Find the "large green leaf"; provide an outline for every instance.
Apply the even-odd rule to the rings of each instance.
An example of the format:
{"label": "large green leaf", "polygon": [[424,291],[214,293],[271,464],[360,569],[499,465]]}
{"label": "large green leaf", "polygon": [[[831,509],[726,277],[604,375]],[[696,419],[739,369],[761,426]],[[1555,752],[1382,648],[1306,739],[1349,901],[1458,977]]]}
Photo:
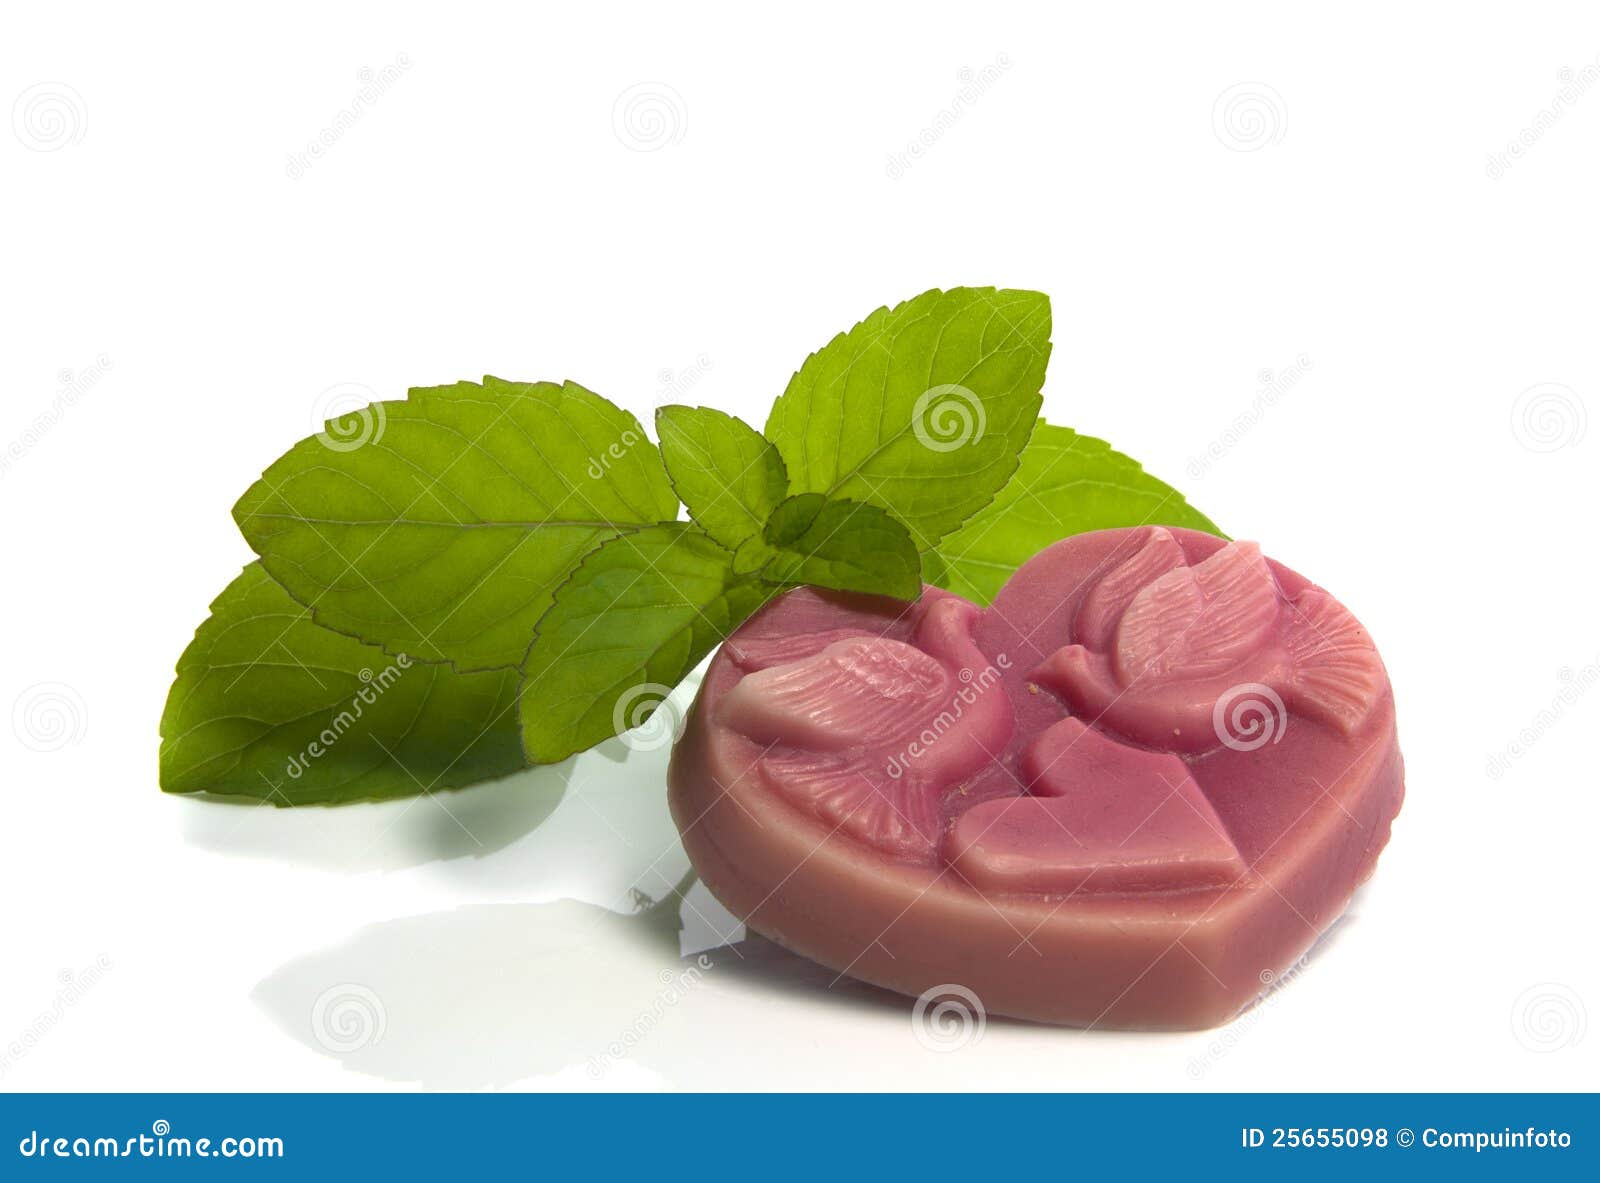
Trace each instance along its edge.
{"label": "large green leaf", "polygon": [[591,553],[556,593],[554,604],[539,624],[525,664],[521,701],[522,736],[527,757],[534,763],[553,763],[619,734],[646,720],[673,686],[777,589],[732,573],[731,554],[692,524],[671,522],[615,538]]}
{"label": "large green leaf", "polygon": [[1137,461],[1112,449],[1106,442],[1040,421],[1023,453],[1017,474],[987,507],[924,556],[924,578],[933,583],[986,605],[1013,572],[1037,552],[1060,538],[1092,530],[1150,524],[1185,527],[1221,534],[1210,519],[1189,505],[1175,489],[1145,472]]}
{"label": "large green leaf", "polygon": [[662,456],[672,484],[693,520],[720,544],[732,550],[762,531],[773,509],[784,499],[788,479],[777,449],[743,421],[714,409],[673,405],[660,408],[655,416]]}
{"label": "large green leaf", "polygon": [[404,402],[378,403],[357,415],[364,429],[356,439],[334,439],[332,431],[302,441],[270,467],[234,508],[239,526],[269,571],[321,624],[425,661],[447,661],[464,671],[518,666],[555,589],[593,547],[628,530],[677,516],[677,502],[655,449],[634,417],[576,384],[524,384],[486,378],[483,383],[416,391]]}
{"label": "large green leaf", "polygon": [[888,509],[908,527],[920,551],[928,549],[986,505],[1013,473],[1038,413],[1050,346],[1051,317],[1048,297],[1033,291],[964,288],[928,292],[892,309],[881,308],[809,357],[774,405],[764,432],[783,454],[792,493],[812,492],[873,503]]}
{"label": "large green leaf", "polygon": [[241,796],[290,805],[399,798],[511,773],[524,765],[516,728],[516,671],[458,674],[446,666],[415,663],[322,627],[256,563],[247,567],[218,597],[181,659],[161,723],[160,782],[166,792]]}

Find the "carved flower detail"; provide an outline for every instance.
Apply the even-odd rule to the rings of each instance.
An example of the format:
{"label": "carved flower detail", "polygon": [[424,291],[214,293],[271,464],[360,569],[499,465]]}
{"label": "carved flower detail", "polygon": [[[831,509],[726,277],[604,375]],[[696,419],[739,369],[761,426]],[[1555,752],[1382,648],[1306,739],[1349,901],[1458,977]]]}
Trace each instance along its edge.
{"label": "carved flower detail", "polygon": [[[1150,748],[1183,753],[1200,753],[1230,742],[1225,716],[1230,701],[1242,690],[1252,691],[1278,712],[1288,710],[1349,736],[1358,730],[1387,684],[1383,666],[1369,635],[1346,609],[1320,588],[1308,587],[1292,598],[1286,595],[1257,544],[1233,541],[1193,566],[1170,531],[1152,527],[1132,555],[1103,577],[1082,600],[1073,628],[1077,642],[1054,652],[1031,676],[1031,680],[1060,694],[1078,715]],[[1256,721],[1281,733],[1284,718]]]}
{"label": "carved flower detail", "polygon": [[860,631],[831,630],[765,643],[736,642],[733,655],[747,673],[718,705],[717,720],[763,747],[757,763],[768,784],[829,826],[903,859],[931,860],[941,836],[941,792],[990,763],[1012,737],[1013,718],[997,668],[985,658],[972,637],[979,610],[957,597],[929,592],[919,606],[910,643]]}

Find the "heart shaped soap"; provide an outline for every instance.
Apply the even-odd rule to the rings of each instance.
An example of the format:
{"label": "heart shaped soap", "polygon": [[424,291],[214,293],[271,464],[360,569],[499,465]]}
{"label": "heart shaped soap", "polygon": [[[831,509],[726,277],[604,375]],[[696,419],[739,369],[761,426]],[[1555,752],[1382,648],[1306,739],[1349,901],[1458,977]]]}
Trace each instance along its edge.
{"label": "heart shaped soap", "polygon": [[1091,532],[1051,545],[1018,571],[987,610],[932,587],[915,603],[797,589],[772,602],[728,639],[712,662],[669,768],[670,805],[689,857],[713,895],[756,931],[841,973],[912,995],[960,985],[992,1013],[1079,1026],[1195,1029],[1228,1020],[1293,963],[1342,912],[1384,847],[1404,792],[1392,692],[1372,640],[1352,615],[1324,591],[1245,544],[1186,530],[1145,527]]}

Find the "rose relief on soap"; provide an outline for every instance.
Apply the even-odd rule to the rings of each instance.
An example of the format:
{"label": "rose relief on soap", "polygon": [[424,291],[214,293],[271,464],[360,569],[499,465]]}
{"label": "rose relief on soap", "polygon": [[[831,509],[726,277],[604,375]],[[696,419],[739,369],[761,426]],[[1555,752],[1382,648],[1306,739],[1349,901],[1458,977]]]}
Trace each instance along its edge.
{"label": "rose relief on soap", "polygon": [[733,634],[714,658],[670,767],[671,806],[688,853],[709,890],[758,932],[837,971],[911,995],[952,983],[972,991],[991,1014],[1103,1028],[1196,1028],[1223,1022],[1251,1002],[1336,920],[1375,865],[1404,794],[1392,693],[1372,638],[1334,597],[1246,544],[1186,530],[1147,527],[1080,534],[1049,547],[1018,571],[987,610],[932,587],[915,603],[798,589],[774,601]]}

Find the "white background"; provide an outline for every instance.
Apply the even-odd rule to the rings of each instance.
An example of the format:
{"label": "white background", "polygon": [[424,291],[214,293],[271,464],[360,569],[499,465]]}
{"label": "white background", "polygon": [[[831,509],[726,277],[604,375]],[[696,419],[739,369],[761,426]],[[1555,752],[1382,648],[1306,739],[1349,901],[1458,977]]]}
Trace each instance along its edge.
{"label": "white background", "polygon": [[[1216,11],[921,4],[665,10],[659,4],[543,16],[508,8],[276,5],[254,15],[72,4],[9,8],[0,48],[0,106],[20,102],[0,136],[0,444],[19,442],[0,481],[4,558],[0,725],[0,1088],[345,1089],[426,1085],[558,1088],[1560,1089],[1595,1086],[1600,975],[1594,933],[1600,626],[1595,615],[1599,284],[1600,13],[1591,3],[1417,12],[1366,4],[1295,18],[1268,3]],[[398,398],[407,386],[481,375],[580,380],[647,419],[659,401],[705,401],[757,421],[805,354],[880,304],[962,283],[1038,288],[1053,296],[1056,344],[1044,411],[1135,455],[1223,525],[1334,590],[1377,637],[1397,688],[1409,796],[1378,874],[1307,971],[1225,1032],[1158,1036],[1053,1030],[991,1020],[978,1043],[941,1055],[914,1039],[905,1001],[842,984],[756,942],[675,984],[674,921],[630,914],[630,888],[657,895],[684,870],[662,800],[664,755],[597,754],[447,799],[460,824],[432,803],[284,813],[173,800],[156,791],[157,724],[173,664],[212,598],[249,557],[227,511],[258,472],[302,435],[341,383]],[[311,1013],[324,992],[360,986],[384,1025],[349,1053],[316,1038]],[[400,77],[299,176],[290,163],[387,66]],[[1311,366],[1240,433],[1228,429],[1302,355]],[[594,1059],[652,1009],[661,1016],[625,1056]],[[39,683],[65,703],[49,734]],[[22,118],[43,92],[61,121]]]}

